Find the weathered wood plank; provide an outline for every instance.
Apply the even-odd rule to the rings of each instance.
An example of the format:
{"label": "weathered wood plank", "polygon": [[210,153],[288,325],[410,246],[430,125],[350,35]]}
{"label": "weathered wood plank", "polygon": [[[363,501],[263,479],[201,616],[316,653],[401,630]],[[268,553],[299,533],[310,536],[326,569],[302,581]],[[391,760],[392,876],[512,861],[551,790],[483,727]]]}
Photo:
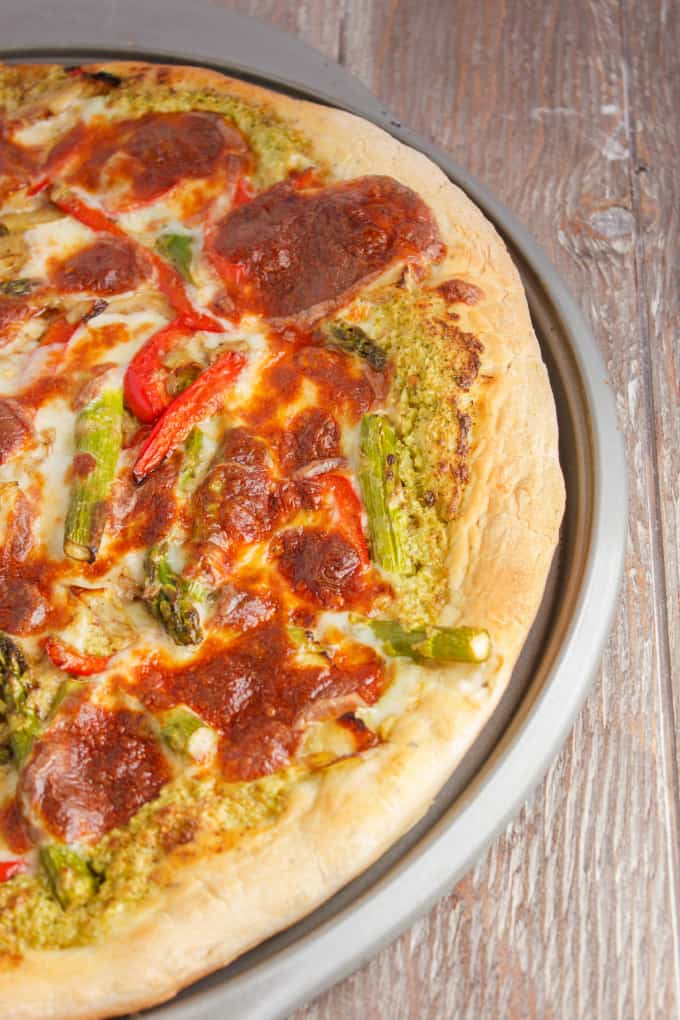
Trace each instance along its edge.
{"label": "weathered wood plank", "polygon": [[[680,248],[680,136],[677,129],[680,106],[680,7],[660,1],[647,4],[644,12],[637,4],[623,0],[624,26],[630,72],[631,195],[638,224],[636,252],[636,270],[639,286],[640,331],[651,349],[649,382],[654,418],[656,448],[649,451],[656,461],[665,587],[658,588],[656,596],[665,606],[670,636],[667,675],[680,676],[680,419],[680,291],[678,287],[678,252]],[[675,719],[680,720],[680,689],[676,690]]]}
{"label": "weathered wood plank", "polygon": [[679,314],[675,265],[679,230],[677,112],[680,107],[678,6],[661,0],[642,5],[629,0],[477,0],[346,0],[345,4],[299,0],[227,0],[226,5],[268,19],[342,60],[408,124],[436,140],[488,183],[531,228],[570,284],[592,322],[610,371],[631,467],[630,527],[623,598],[597,684],[568,742],[541,788],[480,863],[426,919],[350,978],[295,1015],[295,1020],[490,1018],[641,1018],[674,1016],[680,1007],[676,953],[678,804],[670,667],[679,667],[678,542],[680,537]]}

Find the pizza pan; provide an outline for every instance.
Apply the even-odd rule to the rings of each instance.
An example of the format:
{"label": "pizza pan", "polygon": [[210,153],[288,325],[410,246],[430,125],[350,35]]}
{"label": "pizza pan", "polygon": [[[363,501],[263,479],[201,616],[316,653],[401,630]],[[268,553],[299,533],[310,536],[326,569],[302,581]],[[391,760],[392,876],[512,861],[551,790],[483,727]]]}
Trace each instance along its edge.
{"label": "pizza pan", "polygon": [[300,1004],[352,971],[421,915],[462,876],[529,794],[564,741],[595,672],[615,608],[625,546],[626,489],[623,441],[617,429],[614,399],[594,337],[554,269],[524,228],[483,186],[443,152],[402,125],[347,71],[297,40],[263,24],[197,0],[109,0],[102,4],[79,0],[3,0],[0,15],[0,60],[21,62],[138,59],[204,65],[296,95],[347,109],[372,121],[430,157],[479,205],[504,237],[522,274],[536,331],[551,378],[560,424],[560,455],[567,485],[567,507],[562,535],[541,608],[509,687],[496,711],[424,819],[371,868],[307,918],[151,1012],[152,1020],[215,1020],[229,1015],[246,1020],[282,1020]]}

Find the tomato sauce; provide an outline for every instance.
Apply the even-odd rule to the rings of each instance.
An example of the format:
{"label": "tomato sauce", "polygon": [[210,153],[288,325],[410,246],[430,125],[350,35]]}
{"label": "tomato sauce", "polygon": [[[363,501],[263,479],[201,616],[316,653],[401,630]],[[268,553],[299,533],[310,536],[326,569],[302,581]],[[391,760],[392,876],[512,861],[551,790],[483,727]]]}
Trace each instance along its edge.
{"label": "tomato sauce", "polygon": [[305,710],[318,701],[357,693],[368,705],[378,699],[384,684],[383,668],[378,656],[369,648],[354,645],[352,653],[317,667],[299,665],[295,659],[295,649],[280,618],[275,618],[251,629],[229,644],[224,644],[216,637],[206,640],[195,658],[187,667],[171,666],[159,660],[145,664],[140,670],[134,690],[150,708],[157,710],[181,703],[188,705],[221,735],[220,757],[223,773],[231,780],[250,780],[285,766],[301,740],[302,729],[298,724]]}

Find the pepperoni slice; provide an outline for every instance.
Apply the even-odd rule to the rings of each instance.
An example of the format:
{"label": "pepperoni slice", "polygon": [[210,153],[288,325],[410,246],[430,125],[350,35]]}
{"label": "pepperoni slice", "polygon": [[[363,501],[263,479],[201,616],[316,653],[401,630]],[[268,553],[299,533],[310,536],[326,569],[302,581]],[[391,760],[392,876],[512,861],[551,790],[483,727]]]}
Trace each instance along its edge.
{"label": "pepperoni slice", "polygon": [[245,310],[260,311],[272,319],[288,319],[302,315],[313,320],[337,306],[356,288],[381,272],[397,260],[420,258],[439,259],[445,252],[433,214],[417,194],[389,177],[371,176],[305,192],[289,182],[277,185],[229,213],[218,225],[212,240],[213,259],[238,305]]}
{"label": "pepperoni slice", "polygon": [[128,710],[110,710],[85,702],[80,705],[73,715],[53,727],[36,745],[30,762],[21,778],[20,792],[26,802],[39,811],[46,825],[53,834],[67,841],[96,841],[113,828],[125,824],[142,805],[155,798],[170,777],[169,767],[158,744],[145,729],[142,715]]}
{"label": "pepperoni slice", "polygon": [[216,114],[201,112],[151,113],[99,129],[92,137],[79,166],[71,178],[92,191],[124,182],[126,193],[118,202],[121,208],[127,203],[145,203],[158,198],[184,180],[210,177],[220,168],[235,180],[248,162],[248,151],[245,141],[236,129],[228,125]]}
{"label": "pepperoni slice", "polygon": [[103,295],[110,295],[132,290],[148,275],[149,268],[143,261],[134,245],[123,238],[102,235],[92,244],[78,251],[55,268],[52,273],[52,281],[59,290],[75,292],[86,291]]}

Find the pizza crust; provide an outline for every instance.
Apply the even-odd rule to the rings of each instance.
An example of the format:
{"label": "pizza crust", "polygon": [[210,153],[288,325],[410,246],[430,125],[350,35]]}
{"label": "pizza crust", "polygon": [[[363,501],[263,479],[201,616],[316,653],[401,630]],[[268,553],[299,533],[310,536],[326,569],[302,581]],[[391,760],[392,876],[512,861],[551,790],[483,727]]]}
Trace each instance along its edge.
{"label": "pizza crust", "polygon": [[138,73],[152,85],[158,78],[179,88],[211,88],[267,105],[313,140],[315,155],[329,162],[338,178],[378,173],[391,175],[417,192],[432,207],[448,250],[440,278],[463,277],[483,289],[483,299],[474,306],[459,305],[461,329],[475,333],[484,344],[482,371],[485,377],[476,406],[469,484],[463,510],[455,522],[449,563],[452,596],[441,617],[445,623],[485,624],[493,636],[493,657],[480,667],[454,665],[445,669],[423,670],[423,692],[416,711],[397,719],[387,742],[358,757],[336,765],[297,786],[288,809],[273,828],[246,835],[227,852],[178,870],[173,882],[109,937],[84,948],[30,952],[0,968],[0,1001],[14,1020],[91,1020],[154,1005],[306,915],[370,865],[423,815],[498,703],[536,613],[557,541],[566,495],[559,465],[555,406],[518,273],[494,227],[437,166],[370,123],[345,112],[299,101],[203,69],[104,63],[90,69]]}

